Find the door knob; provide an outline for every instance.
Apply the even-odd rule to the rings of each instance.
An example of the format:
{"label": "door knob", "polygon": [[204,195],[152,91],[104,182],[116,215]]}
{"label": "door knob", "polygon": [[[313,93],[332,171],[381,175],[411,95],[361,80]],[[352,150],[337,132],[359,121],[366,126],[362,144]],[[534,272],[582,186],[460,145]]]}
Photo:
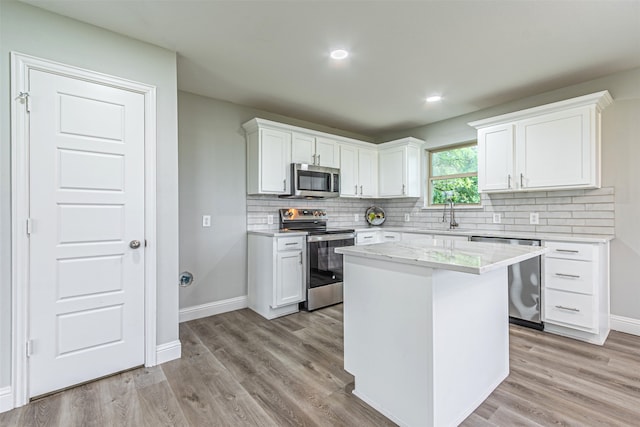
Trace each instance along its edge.
{"label": "door knob", "polygon": [[129,244],[130,248],[135,249],[139,248],[141,246],[141,242],[138,240],[132,240]]}

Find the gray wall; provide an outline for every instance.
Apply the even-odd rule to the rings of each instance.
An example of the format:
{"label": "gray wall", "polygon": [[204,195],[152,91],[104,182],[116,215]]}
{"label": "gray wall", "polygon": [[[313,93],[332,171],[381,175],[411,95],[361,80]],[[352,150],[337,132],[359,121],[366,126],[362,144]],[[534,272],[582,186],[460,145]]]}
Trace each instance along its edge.
{"label": "gray wall", "polygon": [[10,75],[9,52],[14,51],[85,68],[157,86],[157,155],[158,269],[158,302],[157,343],[162,344],[178,339],[177,319],[178,235],[177,106],[176,61],[175,53],[23,4],[11,1],[0,1],[0,142],[0,387],[10,385],[11,287],[11,234],[10,203],[11,199],[10,162]]}
{"label": "gray wall", "polygon": [[[180,289],[180,309],[246,295],[247,291],[246,264],[247,199],[246,192],[246,144],[243,123],[253,118],[258,117],[362,140],[372,140],[367,137],[250,108],[185,92],[178,92],[179,122],[180,264],[180,271],[187,270],[194,274],[195,281],[193,285]],[[266,197],[264,203],[271,204],[274,211],[288,202],[274,197]],[[205,213],[211,215],[211,228],[202,228],[202,217]]]}
{"label": "gray wall", "polygon": [[427,141],[428,147],[442,146],[475,139],[475,130],[466,124],[471,121],[545,104],[603,90],[609,90],[614,100],[613,104],[607,107],[602,113],[602,187],[613,187],[615,194],[616,239],[611,243],[611,314],[640,320],[640,278],[638,267],[640,263],[640,222],[637,217],[640,212],[640,168],[637,163],[640,158],[640,68],[623,72],[549,92],[426,126],[377,136],[379,142],[406,136],[413,136]]}

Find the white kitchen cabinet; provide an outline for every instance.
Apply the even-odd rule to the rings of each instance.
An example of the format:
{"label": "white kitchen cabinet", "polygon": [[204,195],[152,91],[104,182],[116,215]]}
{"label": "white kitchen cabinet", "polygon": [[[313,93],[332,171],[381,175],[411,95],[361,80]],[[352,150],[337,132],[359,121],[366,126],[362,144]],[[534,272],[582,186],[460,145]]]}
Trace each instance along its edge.
{"label": "white kitchen cabinet", "polygon": [[291,158],[293,163],[304,163],[314,165],[329,167],[339,167],[339,146],[336,141],[325,137],[315,136],[303,133],[293,132],[292,137],[292,149]]}
{"label": "white kitchen cabinet", "polygon": [[610,326],[609,315],[609,244],[583,243],[556,241],[547,241],[543,244],[550,250],[544,257],[544,289],[543,300],[544,304],[543,317],[546,331],[602,345],[608,335]]}
{"label": "white kitchen cabinet", "polygon": [[271,236],[267,234],[249,234],[248,239],[248,304],[249,308],[266,318],[270,319],[297,312],[299,308],[299,303],[305,301],[306,297],[305,290],[306,239],[305,235],[293,236]]}
{"label": "white kitchen cabinet", "polygon": [[379,163],[378,174],[378,195],[382,198],[405,197],[420,197],[421,193],[421,151],[423,142],[414,138],[406,138],[378,145],[378,159]]}
{"label": "white kitchen cabinet", "polygon": [[377,151],[372,149],[343,144],[340,148],[341,193],[341,197],[356,197],[369,198],[376,197],[377,193]]}
{"label": "white kitchen cabinet", "polygon": [[367,245],[371,244],[380,243],[381,236],[379,230],[368,230],[364,231],[356,231],[356,245]]}
{"label": "white kitchen cabinet", "polygon": [[398,232],[389,231],[381,230],[380,232],[380,236],[379,238],[381,243],[388,242],[394,242],[401,241],[402,239],[402,233]]}
{"label": "white kitchen cabinet", "polygon": [[600,118],[601,110],[611,103],[612,99],[607,90],[593,94],[470,123],[478,129],[478,171],[479,191],[486,192],[552,190],[600,187]]}
{"label": "white kitchen cabinet", "polygon": [[291,133],[276,129],[253,127],[247,130],[247,194],[290,194]]}

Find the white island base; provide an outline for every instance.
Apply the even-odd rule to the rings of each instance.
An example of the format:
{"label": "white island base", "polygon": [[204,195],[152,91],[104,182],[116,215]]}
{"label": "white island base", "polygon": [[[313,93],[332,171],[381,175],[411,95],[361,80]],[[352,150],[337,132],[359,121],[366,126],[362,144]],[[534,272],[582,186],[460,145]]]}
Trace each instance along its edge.
{"label": "white island base", "polygon": [[507,266],[500,267],[482,274],[472,274],[355,256],[344,253],[344,357],[345,369],[355,377],[354,394],[400,426],[456,426],[475,410],[509,374]]}

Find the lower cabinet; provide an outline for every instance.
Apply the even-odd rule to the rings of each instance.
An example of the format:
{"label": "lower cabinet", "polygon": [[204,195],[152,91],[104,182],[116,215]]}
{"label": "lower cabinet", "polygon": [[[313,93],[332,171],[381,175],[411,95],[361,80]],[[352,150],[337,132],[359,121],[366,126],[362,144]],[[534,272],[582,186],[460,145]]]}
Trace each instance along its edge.
{"label": "lower cabinet", "polygon": [[305,301],[306,295],[305,291],[306,239],[305,235],[295,236],[274,236],[263,234],[249,234],[248,239],[248,302],[249,308],[266,318],[271,319],[293,313],[298,312],[299,303]]}
{"label": "lower cabinet", "polygon": [[544,304],[543,317],[546,331],[602,345],[605,341],[610,329],[609,310],[609,244],[582,243],[555,241],[546,241],[545,246],[550,250],[544,257]]}

